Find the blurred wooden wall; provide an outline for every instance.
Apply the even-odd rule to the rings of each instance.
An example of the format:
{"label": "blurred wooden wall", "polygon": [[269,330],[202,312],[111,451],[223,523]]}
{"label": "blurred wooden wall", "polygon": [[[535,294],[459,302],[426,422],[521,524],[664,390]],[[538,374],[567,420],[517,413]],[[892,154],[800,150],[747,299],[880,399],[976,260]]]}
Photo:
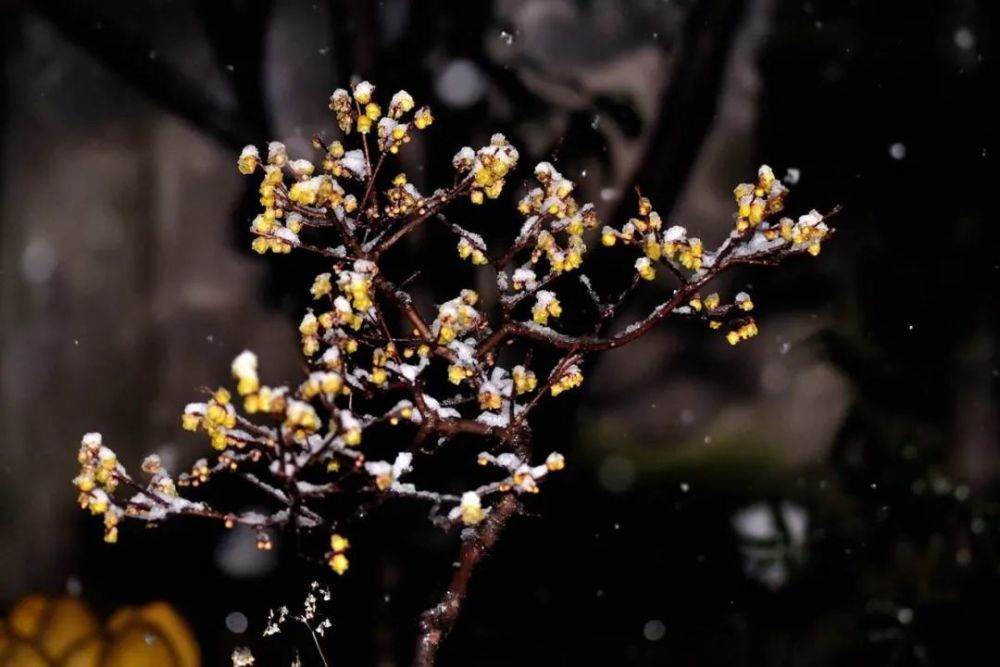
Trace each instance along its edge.
{"label": "blurred wooden wall", "polygon": [[265,308],[258,295],[264,265],[237,251],[231,238],[231,216],[243,185],[230,152],[144,100],[35,17],[14,15],[3,22],[5,53],[0,154],[0,449],[0,600],[8,601],[30,590],[58,590],[73,573],[73,551],[81,529],[100,530],[74,508],[75,451],[82,433],[98,429],[127,466],[136,467],[144,454],[156,450],[177,468],[191,463],[204,443],[179,429],[179,415],[186,401],[197,400],[196,387],[228,381],[228,361],[246,346],[262,352],[264,377],[288,378],[297,367],[294,329],[282,314]]}

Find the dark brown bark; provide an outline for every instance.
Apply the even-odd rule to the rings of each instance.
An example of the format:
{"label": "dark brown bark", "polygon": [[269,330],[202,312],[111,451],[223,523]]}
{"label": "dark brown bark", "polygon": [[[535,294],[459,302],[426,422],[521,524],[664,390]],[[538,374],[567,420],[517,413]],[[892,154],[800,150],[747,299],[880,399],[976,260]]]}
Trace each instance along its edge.
{"label": "dark brown bark", "polygon": [[419,631],[413,663],[414,667],[429,667],[435,664],[436,656],[442,642],[452,630],[460,612],[474,570],[492,548],[511,519],[519,510],[520,504],[513,495],[505,495],[476,530],[474,535],[463,543],[458,566],[453,573],[449,585],[440,602],[422,614],[419,625]]}

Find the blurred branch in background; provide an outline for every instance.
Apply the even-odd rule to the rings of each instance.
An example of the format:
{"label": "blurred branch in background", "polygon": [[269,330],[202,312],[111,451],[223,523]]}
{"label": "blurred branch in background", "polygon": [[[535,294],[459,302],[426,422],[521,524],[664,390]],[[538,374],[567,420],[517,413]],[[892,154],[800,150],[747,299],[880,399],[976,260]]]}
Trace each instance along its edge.
{"label": "blurred branch in background", "polygon": [[[232,70],[238,101],[238,105],[230,105],[209,92],[199,83],[157,58],[151,57],[152,48],[149,42],[115,24],[114,20],[86,1],[64,0],[39,0],[28,4],[27,8],[46,20],[69,40],[93,57],[143,95],[231,148],[239,148],[267,134],[266,118],[258,85],[268,2],[233,3],[232,7],[220,9],[221,3],[197,3],[202,9],[211,43],[220,59],[232,57],[232,64],[241,66]],[[238,11],[235,5],[248,6],[245,12]]]}
{"label": "blurred branch in background", "polygon": [[227,72],[235,92],[237,113],[246,119],[258,141],[261,136],[270,136],[271,131],[264,87],[264,66],[266,55],[266,38],[272,4],[269,0],[214,0],[210,2],[197,1],[193,3],[202,21],[205,34],[212,48],[218,68]]}
{"label": "blurred branch in background", "polygon": [[[718,105],[722,91],[726,61],[749,3],[744,0],[707,0],[691,4],[679,37],[679,45],[670,56],[673,66],[658,103],[659,114],[635,171],[639,175],[637,185],[647,196],[653,196],[668,221],[686,184],[706,138],[718,116]],[[627,197],[623,198],[613,218],[618,219],[625,215]]]}

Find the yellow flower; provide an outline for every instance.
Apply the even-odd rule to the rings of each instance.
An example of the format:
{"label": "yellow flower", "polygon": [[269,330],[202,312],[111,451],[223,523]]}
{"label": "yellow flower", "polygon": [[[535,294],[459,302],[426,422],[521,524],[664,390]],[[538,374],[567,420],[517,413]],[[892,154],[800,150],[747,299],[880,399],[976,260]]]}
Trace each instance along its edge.
{"label": "yellow flower", "polygon": [[318,333],[319,323],[315,315],[310,311],[303,316],[299,326],[299,332],[304,336],[313,336]]}
{"label": "yellow flower", "polygon": [[746,292],[741,292],[736,295],[735,300],[736,305],[741,309],[748,312],[754,309],[754,305],[750,297]]}
{"label": "yellow flower", "polygon": [[336,553],[330,558],[329,563],[330,568],[338,575],[342,575],[349,569],[349,559],[342,553]]}
{"label": "yellow flower", "polygon": [[767,165],[762,165],[758,171],[758,182],[761,188],[765,190],[769,190],[775,180],[775,177],[772,169]]}
{"label": "yellow flower", "polygon": [[502,397],[498,393],[490,391],[483,391],[478,397],[480,408],[483,410],[499,410],[502,405]]}
{"label": "yellow flower", "polygon": [[662,248],[657,238],[654,234],[650,234],[645,237],[643,249],[647,257],[653,261],[660,260]]}
{"label": "yellow flower", "polygon": [[304,336],[302,340],[302,351],[305,356],[310,357],[314,355],[319,351],[320,343],[318,337],[314,336]]}
{"label": "yellow flower", "polygon": [[334,552],[345,552],[350,546],[349,540],[341,535],[336,533],[331,536],[331,547]]}
{"label": "yellow flower", "polygon": [[448,378],[450,382],[456,385],[460,384],[467,376],[466,368],[456,365],[452,365],[448,367]]}
{"label": "yellow flower", "polygon": [[485,514],[482,508],[480,495],[473,491],[468,491],[463,494],[460,505],[460,514],[462,522],[466,525],[474,525],[479,523],[485,518]]}
{"label": "yellow flower", "polygon": [[[264,214],[256,216],[251,225],[251,231],[256,234],[264,235],[268,235],[272,233],[276,226],[275,217],[273,213],[275,209],[267,208]],[[267,215],[270,211],[271,215]]]}
{"label": "yellow flower", "polygon": [[546,325],[550,316],[558,318],[562,313],[562,308],[560,303],[552,291],[540,290],[536,296],[536,302],[532,309],[532,316],[534,321],[542,325]]}
{"label": "yellow flower", "polygon": [[648,257],[644,256],[637,259],[635,263],[635,268],[641,278],[651,281],[655,278],[656,273]]}
{"label": "yellow flower", "polygon": [[462,259],[467,259],[471,254],[473,250],[473,246],[468,240],[463,237],[459,241],[457,246],[459,257]]}
{"label": "yellow flower", "polygon": [[336,159],[341,159],[345,154],[345,150],[343,144],[339,141],[334,141],[329,144],[328,150],[328,154],[331,158]]}
{"label": "yellow flower", "polygon": [[118,537],[118,532],[117,525],[119,521],[118,515],[112,512],[106,512],[104,516],[105,534],[104,538],[105,542],[112,544],[117,543]]}
{"label": "yellow flower", "polygon": [[201,416],[202,415],[186,411],[182,415],[182,429],[189,431],[196,431],[201,422]]}
{"label": "yellow flower", "polygon": [[430,110],[428,107],[424,106],[415,112],[413,119],[414,125],[419,129],[424,129],[430,125],[434,120]]}
{"label": "yellow flower", "polygon": [[652,207],[651,202],[647,197],[640,197],[638,206],[640,215],[645,216],[649,216],[652,211]]}
{"label": "yellow flower", "polygon": [[583,381],[583,377],[582,373],[578,367],[574,365],[565,371],[565,373],[552,385],[550,390],[553,397],[557,396],[562,393],[581,385]]}
{"label": "yellow flower", "polygon": [[229,391],[224,388],[220,387],[214,392],[213,397],[214,401],[223,406],[229,404],[231,401],[231,395]]}
{"label": "yellow flower", "polygon": [[701,269],[702,265],[703,247],[701,240],[696,238],[689,239],[687,247],[681,250],[679,258],[680,263],[687,269],[696,271]]}
{"label": "yellow flower", "polygon": [[88,471],[84,471],[74,479],[74,483],[80,492],[87,493],[94,489],[96,485],[93,475]]}
{"label": "yellow flower", "polygon": [[439,333],[438,341],[443,344],[449,343],[455,340],[457,333],[454,327],[448,324],[442,324]]}
{"label": "yellow flower", "polygon": [[88,507],[93,515],[102,514],[108,511],[109,505],[109,498],[105,492],[99,489],[92,492],[89,498]]}
{"label": "yellow flower", "polygon": [[343,435],[344,443],[348,446],[355,447],[360,445],[362,437],[361,429],[357,427],[353,427],[346,430]]}
{"label": "yellow flower", "polygon": [[259,153],[256,147],[252,145],[248,145],[243,148],[238,160],[238,169],[241,174],[248,175],[253,173],[260,161]]}
{"label": "yellow flower", "polygon": [[[372,95],[374,91],[375,86],[367,81],[361,81],[353,87],[353,95],[355,100],[358,104],[363,106],[368,104],[371,100]],[[337,94],[335,91],[335,97]]]}
{"label": "yellow flower", "polygon": [[726,336],[727,340],[731,345],[735,345],[742,340],[746,340],[758,334],[758,329],[754,320],[749,319],[737,329],[729,331]]}
{"label": "yellow flower", "polygon": [[518,395],[533,391],[537,385],[537,378],[534,372],[525,369],[524,366],[518,365],[513,368],[512,375],[514,381],[515,391]]}
{"label": "yellow flower", "polygon": [[408,112],[413,109],[415,103],[412,96],[404,90],[400,90],[391,98],[389,109],[389,113],[391,117],[398,120],[403,114]]}
{"label": "yellow flower", "polygon": [[343,379],[339,374],[332,372],[326,372],[328,373],[323,373],[320,379],[320,384],[322,392],[329,395],[339,393],[343,386]]}
{"label": "yellow flower", "polygon": [[252,250],[258,254],[265,254],[270,247],[267,239],[262,237],[257,237],[252,241],[251,246]]}
{"label": "yellow flower", "polygon": [[295,400],[288,401],[285,411],[285,420],[284,424],[287,428],[294,429],[302,429],[308,431],[315,431],[319,429],[321,425],[320,420],[314,408],[310,404],[303,401]]}

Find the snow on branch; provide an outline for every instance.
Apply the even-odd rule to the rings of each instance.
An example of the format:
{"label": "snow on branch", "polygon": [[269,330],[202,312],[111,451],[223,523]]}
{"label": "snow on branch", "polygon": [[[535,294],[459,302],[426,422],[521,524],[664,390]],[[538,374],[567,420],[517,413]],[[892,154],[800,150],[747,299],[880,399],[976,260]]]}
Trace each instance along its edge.
{"label": "snow on branch", "polygon": [[[599,221],[594,205],[576,200],[574,183],[545,161],[532,169],[537,184],[520,198],[508,245],[491,249],[481,234],[444,219],[442,211],[461,198],[479,206],[499,196],[520,159],[517,149],[500,133],[479,149],[464,147],[454,155],[455,184],[423,196],[404,175],[381,176],[388,159],[434,122],[430,111],[399,90],[383,111],[372,84],[362,81],[351,90],[337,89],[329,100],[344,141],[313,140],[317,159],[289,159],[284,144],[271,142],[264,151],[248,145],[237,158],[240,173],[260,176],[260,212],[249,225],[257,253],[310,252],[326,259],[328,267],[307,287],[315,305],[304,313],[298,327],[307,370],[298,384],[272,384],[262,379],[256,353],[242,350],[232,362],[233,389],[220,387],[183,409],[182,427],[205,436],[213,453],[174,479],[153,455],[142,463],[143,476],[132,476],[95,432],[84,436],[79,452],[80,473],[75,480],[81,506],[103,517],[107,542],[117,541],[122,520],[156,523],[175,517],[195,516],[256,529],[260,549],[271,548],[269,532],[286,527],[323,536],[324,558],[338,576],[349,570],[348,540],[339,533],[352,514],[332,514],[324,500],[336,495],[360,517],[375,502],[422,502],[434,524],[462,529],[463,549],[448,598],[422,618],[420,655],[432,654],[453,622],[471,570],[525,500],[567,464],[560,452],[535,452],[529,419],[538,406],[584,384],[583,362],[588,355],[629,344],[673,316],[699,320],[734,345],[757,334],[753,300],[745,291],[728,298],[706,289],[722,272],[742,264],[773,265],[794,254],[817,255],[831,232],[826,217],[815,210],[795,218],[781,216],[789,190],[765,165],[753,181],[736,186],[732,230],[714,250],[680,226],[666,226],[648,197],[639,196],[635,216],[617,226]],[[442,222],[457,236],[456,257],[492,273],[499,292],[496,304],[486,304],[474,289],[456,289],[432,309],[419,306],[411,295],[415,278],[395,278],[382,258],[430,219]],[[435,464],[435,455],[454,438],[478,440],[482,446],[468,450],[470,465],[488,469],[493,480],[461,491],[417,487],[410,479],[414,470]],[[185,499],[184,491],[226,475],[235,476],[257,491],[272,510],[265,513],[240,513]],[[621,253],[636,273],[628,290],[610,297],[598,278],[583,273],[595,245],[598,252]],[[616,316],[639,289],[662,294],[658,305],[636,322],[619,323]],[[593,321],[582,328],[563,325],[564,311],[582,285]],[[384,443],[390,431],[400,447],[386,459],[383,445],[373,454],[368,442]],[[554,363],[539,364],[539,349],[558,350]]]}

